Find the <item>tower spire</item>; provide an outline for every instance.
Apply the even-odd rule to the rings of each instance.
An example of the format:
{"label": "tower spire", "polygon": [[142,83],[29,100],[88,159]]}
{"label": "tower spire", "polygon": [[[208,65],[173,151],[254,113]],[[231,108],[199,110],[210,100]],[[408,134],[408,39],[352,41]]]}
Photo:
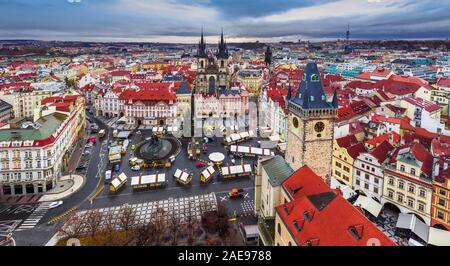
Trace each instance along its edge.
{"label": "tower spire", "polygon": [[201,37],[198,49],[198,51],[197,53],[198,57],[206,57],[206,44],[204,40],[203,25],[201,28]]}

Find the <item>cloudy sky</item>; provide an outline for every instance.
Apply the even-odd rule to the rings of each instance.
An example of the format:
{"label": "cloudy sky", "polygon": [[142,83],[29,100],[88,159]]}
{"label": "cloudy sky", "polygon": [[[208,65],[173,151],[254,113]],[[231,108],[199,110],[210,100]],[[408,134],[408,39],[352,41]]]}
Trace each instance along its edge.
{"label": "cloudy sky", "polygon": [[216,42],[222,26],[228,41],[270,41],[306,39],[311,40],[323,40],[341,38],[345,36],[347,24],[351,25],[352,37],[356,39],[412,39],[445,38],[450,37],[450,1],[424,0],[0,0],[0,39],[80,40],[85,41],[149,41],[172,42],[197,42],[202,25],[208,42]]}

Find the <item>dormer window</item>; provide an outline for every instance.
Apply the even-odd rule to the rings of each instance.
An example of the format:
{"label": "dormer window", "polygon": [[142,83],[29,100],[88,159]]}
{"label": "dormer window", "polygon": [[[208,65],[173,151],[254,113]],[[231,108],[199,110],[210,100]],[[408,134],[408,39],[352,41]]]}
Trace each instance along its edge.
{"label": "dormer window", "polygon": [[362,238],[362,234],[363,226],[361,225],[352,225],[348,227],[348,231],[355,239],[356,240],[360,240]]}
{"label": "dormer window", "polygon": [[311,76],[311,80],[312,82],[316,82],[320,80],[319,79],[318,75],[314,74],[312,75]]}

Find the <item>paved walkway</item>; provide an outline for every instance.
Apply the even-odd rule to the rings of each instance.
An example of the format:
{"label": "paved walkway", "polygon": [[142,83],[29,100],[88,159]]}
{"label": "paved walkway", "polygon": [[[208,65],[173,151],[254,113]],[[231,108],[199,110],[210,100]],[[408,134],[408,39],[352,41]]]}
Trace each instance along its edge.
{"label": "paved walkway", "polygon": [[55,188],[49,191],[44,195],[40,198],[39,202],[54,201],[63,199],[71,195],[76,192],[81,188],[84,183],[85,179],[83,176],[77,175],[72,174],[71,176],[69,175],[63,176],[58,183],[58,187]]}

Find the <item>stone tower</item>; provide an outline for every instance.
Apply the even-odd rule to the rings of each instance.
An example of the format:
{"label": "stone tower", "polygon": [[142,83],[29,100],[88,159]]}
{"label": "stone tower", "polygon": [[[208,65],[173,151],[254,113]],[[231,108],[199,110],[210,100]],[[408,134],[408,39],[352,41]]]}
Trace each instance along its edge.
{"label": "stone tower", "polygon": [[337,116],[338,107],[336,90],[331,102],[328,102],[323,88],[320,73],[315,63],[308,63],[305,68],[304,74],[303,78],[295,96],[288,98],[288,138],[286,154],[286,160],[295,171],[304,165],[308,165],[316,173],[324,179],[331,175],[333,139],[334,131],[334,123]]}

